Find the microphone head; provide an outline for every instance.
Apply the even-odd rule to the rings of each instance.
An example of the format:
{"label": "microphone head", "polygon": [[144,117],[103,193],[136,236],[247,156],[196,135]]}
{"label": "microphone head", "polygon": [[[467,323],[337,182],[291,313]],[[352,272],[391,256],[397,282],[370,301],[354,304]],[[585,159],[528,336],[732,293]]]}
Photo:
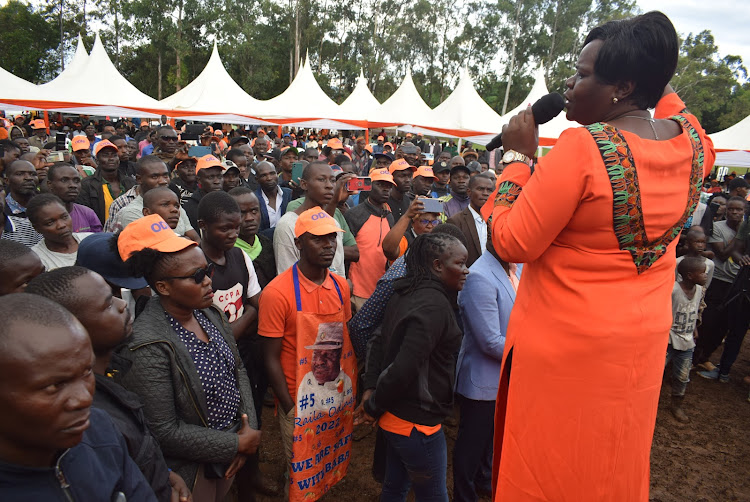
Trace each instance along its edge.
{"label": "microphone head", "polygon": [[536,124],[543,124],[550,121],[560,113],[564,109],[565,101],[562,95],[558,93],[550,93],[537,100],[532,106],[532,112]]}

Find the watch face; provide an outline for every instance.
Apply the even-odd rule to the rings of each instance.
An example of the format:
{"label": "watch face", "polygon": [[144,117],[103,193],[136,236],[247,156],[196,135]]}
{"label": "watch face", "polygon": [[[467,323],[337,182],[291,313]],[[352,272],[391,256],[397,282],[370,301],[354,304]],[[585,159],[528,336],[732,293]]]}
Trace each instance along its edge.
{"label": "watch face", "polygon": [[508,163],[512,162],[515,158],[514,152],[510,151],[507,151],[503,156],[502,160],[504,163]]}

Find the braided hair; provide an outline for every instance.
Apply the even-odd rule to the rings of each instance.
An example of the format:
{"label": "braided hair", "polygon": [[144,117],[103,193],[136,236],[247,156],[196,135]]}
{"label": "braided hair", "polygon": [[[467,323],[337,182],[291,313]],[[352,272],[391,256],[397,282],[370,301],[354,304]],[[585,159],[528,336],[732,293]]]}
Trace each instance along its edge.
{"label": "braided hair", "polygon": [[432,266],[435,259],[439,259],[450,245],[462,244],[456,237],[445,233],[426,233],[418,236],[409,247],[409,251],[405,259],[406,262],[407,274],[404,279],[409,281],[409,285],[405,291],[406,294],[413,292],[420,283],[434,277]]}

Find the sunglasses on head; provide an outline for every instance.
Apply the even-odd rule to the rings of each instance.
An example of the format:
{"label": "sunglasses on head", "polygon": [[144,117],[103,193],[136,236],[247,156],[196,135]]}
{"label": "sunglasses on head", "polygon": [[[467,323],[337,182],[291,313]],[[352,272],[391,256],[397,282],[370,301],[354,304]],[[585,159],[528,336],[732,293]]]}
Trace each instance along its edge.
{"label": "sunglasses on head", "polygon": [[176,280],[193,279],[196,284],[201,284],[206,276],[212,277],[214,269],[214,263],[210,263],[204,268],[198,270],[192,274],[187,276],[175,276],[165,277],[161,280]]}

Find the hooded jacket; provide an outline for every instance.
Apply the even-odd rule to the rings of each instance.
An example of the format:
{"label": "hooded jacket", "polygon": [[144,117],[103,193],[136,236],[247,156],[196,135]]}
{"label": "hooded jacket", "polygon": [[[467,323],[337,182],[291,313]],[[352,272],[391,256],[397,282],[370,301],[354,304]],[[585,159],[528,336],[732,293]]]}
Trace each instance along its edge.
{"label": "hooded jacket", "polygon": [[364,388],[372,388],[373,375],[378,375],[374,393],[364,405],[368,414],[377,418],[387,411],[404,420],[422,425],[433,426],[439,424],[452,412],[455,369],[455,354],[459,351],[461,343],[461,333],[446,290],[437,279],[431,278],[420,282],[413,291],[407,291],[411,280],[408,276],[395,282],[394,287],[395,291],[386,308],[382,326],[382,336],[374,338],[368,354]]}

